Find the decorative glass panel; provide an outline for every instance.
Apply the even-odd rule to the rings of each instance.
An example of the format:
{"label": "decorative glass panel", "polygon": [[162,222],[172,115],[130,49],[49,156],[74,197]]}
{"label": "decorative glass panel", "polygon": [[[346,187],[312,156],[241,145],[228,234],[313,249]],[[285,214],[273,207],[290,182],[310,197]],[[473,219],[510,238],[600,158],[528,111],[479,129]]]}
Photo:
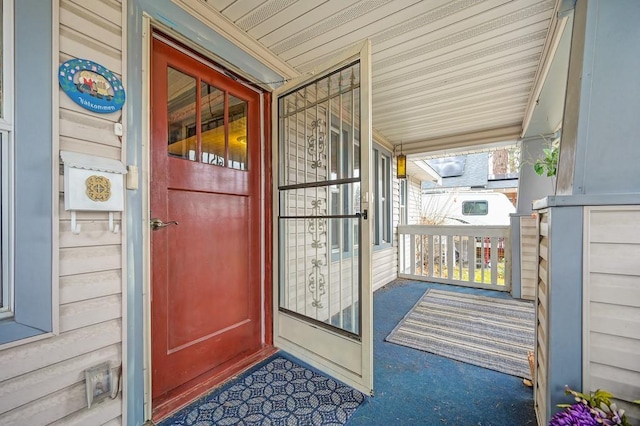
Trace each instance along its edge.
{"label": "decorative glass panel", "polygon": [[229,167],[241,170],[248,170],[247,157],[248,135],[247,126],[248,106],[247,102],[230,95],[229,98]]}
{"label": "decorative glass panel", "polygon": [[354,334],[359,333],[359,262],[357,247],[351,246],[348,256],[340,254],[333,255],[328,252],[327,231],[332,222],[339,222],[340,228],[351,229],[360,218],[319,218],[289,219],[281,222],[280,239],[287,242],[281,248],[281,264],[280,279],[287,284],[280,287],[280,307],[288,310],[337,327]]}
{"label": "decorative glass panel", "polygon": [[179,71],[169,67],[168,72],[168,151],[169,155],[195,161],[197,149],[196,124],[196,79]]}
{"label": "decorative glass panel", "polygon": [[280,168],[279,172],[280,224],[280,308],[355,334],[360,332],[360,260],[358,256],[360,209],[360,133],[359,110],[360,101],[359,80],[360,69],[358,63],[344,68],[284,96],[279,99],[279,120]]}
{"label": "decorative glass panel", "polygon": [[288,94],[279,99],[279,124],[281,151],[283,166],[280,171],[280,186],[300,184],[335,179],[332,175],[340,168],[340,160],[330,156],[342,155],[339,150],[333,149],[329,151],[331,132],[341,135],[346,155],[350,160],[348,173],[343,178],[357,177],[355,164],[359,165],[359,156],[355,159],[355,147],[360,139],[359,116],[360,95],[359,84],[359,64],[356,64]]}
{"label": "decorative glass panel", "polygon": [[224,114],[225,92],[220,90],[205,82],[201,82],[200,107],[201,120],[202,148],[201,161],[205,163],[221,166],[225,166],[226,133],[225,135]]}

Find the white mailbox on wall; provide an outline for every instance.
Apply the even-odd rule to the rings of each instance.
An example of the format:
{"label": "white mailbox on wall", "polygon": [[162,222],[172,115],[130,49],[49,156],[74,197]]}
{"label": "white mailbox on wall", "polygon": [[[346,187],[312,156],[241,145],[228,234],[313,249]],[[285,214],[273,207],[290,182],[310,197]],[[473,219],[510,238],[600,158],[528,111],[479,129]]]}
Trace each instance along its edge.
{"label": "white mailbox on wall", "polygon": [[64,166],[64,178],[65,210],[71,211],[71,229],[74,234],[80,234],[80,226],[76,222],[76,211],[102,211],[109,212],[109,231],[118,232],[119,227],[114,225],[113,218],[113,213],[124,209],[124,176],[127,172],[126,168],[120,161],[106,158],[66,151],[61,151],[60,156]]}

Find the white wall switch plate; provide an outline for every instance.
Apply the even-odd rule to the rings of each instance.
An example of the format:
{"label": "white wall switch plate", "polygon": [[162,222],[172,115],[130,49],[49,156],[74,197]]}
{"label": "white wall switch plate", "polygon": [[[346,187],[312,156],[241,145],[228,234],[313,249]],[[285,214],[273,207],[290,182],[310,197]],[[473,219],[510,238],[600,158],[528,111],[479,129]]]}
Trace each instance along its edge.
{"label": "white wall switch plate", "polygon": [[112,377],[110,364],[106,362],[85,370],[87,400],[88,408],[102,401],[111,395],[112,391]]}

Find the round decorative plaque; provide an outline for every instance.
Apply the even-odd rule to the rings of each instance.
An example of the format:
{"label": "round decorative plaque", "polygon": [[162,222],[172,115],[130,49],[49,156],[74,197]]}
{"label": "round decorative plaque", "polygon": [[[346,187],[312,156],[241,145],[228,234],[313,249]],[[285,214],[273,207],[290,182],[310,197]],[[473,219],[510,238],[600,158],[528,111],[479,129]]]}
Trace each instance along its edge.
{"label": "round decorative plaque", "polygon": [[111,196],[111,183],[109,179],[103,176],[91,175],[93,176],[88,177],[85,182],[87,187],[86,194],[92,201],[102,202],[108,201]]}

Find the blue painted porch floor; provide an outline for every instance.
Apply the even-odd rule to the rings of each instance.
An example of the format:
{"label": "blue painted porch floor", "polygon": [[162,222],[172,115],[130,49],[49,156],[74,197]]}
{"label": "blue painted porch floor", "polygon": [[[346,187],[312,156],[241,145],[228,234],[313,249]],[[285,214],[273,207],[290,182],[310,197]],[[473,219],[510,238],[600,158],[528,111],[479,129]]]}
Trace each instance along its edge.
{"label": "blue painted porch floor", "polygon": [[347,425],[440,425],[513,426],[536,425],[536,420],[533,405],[533,391],[522,383],[522,379],[425,352],[386,342],[385,338],[425,292],[429,288],[501,298],[511,298],[508,294],[500,292],[404,280],[397,280],[374,292],[374,379],[375,397],[367,399],[350,420]]}
{"label": "blue painted porch floor", "polygon": [[[418,350],[383,341],[384,339],[429,288],[501,298],[510,298],[508,294],[493,291],[404,280],[397,280],[383,287],[374,293],[374,380],[375,396],[367,398],[348,421],[347,425],[387,426],[396,425],[515,426],[536,425],[532,389],[522,384],[522,379]],[[178,413],[161,424],[194,424]],[[189,412],[196,404],[203,404],[202,399],[180,412]],[[231,384],[227,384],[214,392],[219,393]],[[177,423],[172,422],[177,418],[182,419]]]}

